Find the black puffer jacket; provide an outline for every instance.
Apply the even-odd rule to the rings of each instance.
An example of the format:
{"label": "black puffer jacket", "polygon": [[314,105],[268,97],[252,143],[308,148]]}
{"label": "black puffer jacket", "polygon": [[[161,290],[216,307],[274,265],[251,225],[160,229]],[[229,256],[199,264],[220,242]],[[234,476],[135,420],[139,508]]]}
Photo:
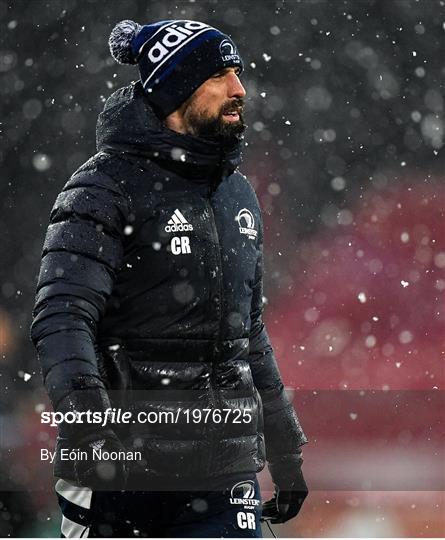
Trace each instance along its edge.
{"label": "black puffer jacket", "polygon": [[[112,426],[126,446],[142,450],[151,476],[179,478],[202,477],[209,479],[240,472],[259,472],[267,459],[294,453],[306,440],[291,404],[286,397],[267,332],[262,321],[262,222],[257,197],[248,180],[236,169],[240,162],[240,145],[221,149],[216,143],[168,130],[153,114],[138,82],[118,90],[109,98],[97,122],[97,153],[76,171],[68,181],[54,203],[43,249],[30,335],[38,352],[44,383],[55,410],[103,410],[110,406],[136,411],[154,412],[209,408],[232,410],[226,421],[191,422],[185,413],[174,423],[134,423]],[[72,479],[72,462],[56,460],[54,475]],[[56,447],[76,446],[71,434],[61,428]],[[82,435],[98,426],[78,425],[75,434]],[[235,422],[250,408],[251,422]]]}

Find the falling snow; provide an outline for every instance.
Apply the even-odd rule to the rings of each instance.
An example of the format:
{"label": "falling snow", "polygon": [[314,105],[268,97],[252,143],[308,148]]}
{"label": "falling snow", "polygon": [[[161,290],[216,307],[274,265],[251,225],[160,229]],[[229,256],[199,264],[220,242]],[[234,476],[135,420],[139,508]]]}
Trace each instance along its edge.
{"label": "falling snow", "polygon": [[[251,24],[251,10],[241,2],[152,1],[148,13],[143,2],[133,2],[135,10],[120,13],[121,18],[134,18],[141,23],[178,18],[204,20],[230,34],[238,45],[246,67],[241,79],[247,90],[245,115],[247,126],[241,169],[257,192],[264,215],[265,278],[263,296],[264,317],[286,388],[311,391],[313,399],[321,399],[323,389],[334,395],[360,390],[380,393],[362,409],[355,403],[338,411],[340,399],[331,407],[314,408],[300,399],[311,442],[306,448],[314,484],[325,489],[328,476],[338,483],[339,497],[315,490],[298,525],[301,536],[440,536],[443,532],[443,502],[433,498],[438,486],[419,492],[418,485],[429,487],[436,474],[434,452],[444,447],[435,423],[437,402],[428,410],[429,399],[444,389],[443,346],[445,275],[445,244],[443,226],[445,117],[443,56],[445,33],[442,2],[382,2],[265,2],[255,4],[255,24]],[[1,125],[3,266],[5,271],[0,284],[1,373],[4,470],[14,472],[25,499],[16,501],[18,520],[4,507],[21,492],[16,488],[1,499],[1,536],[59,536],[59,517],[52,498],[38,500],[32,485],[45,485],[49,475],[29,452],[43,443],[51,445],[53,434],[36,427],[35,417],[51,407],[44,398],[37,360],[29,347],[28,328],[43,242],[51,207],[67,178],[95,152],[95,121],[110,94],[139,76],[135,66],[118,66],[109,55],[107,34],[117,17],[115,8],[97,0],[81,3],[32,1],[27,3],[0,2],[0,18],[3,28],[0,51],[2,112]],[[378,409],[382,393],[391,396],[397,391],[408,391],[407,407],[420,392],[426,398],[406,429],[389,421],[391,409]],[[370,468],[377,453],[384,467],[362,479],[353,459],[357,451],[378,444],[378,452],[361,454]],[[195,299],[195,291],[183,281],[171,291],[180,306],[185,307]],[[342,470],[362,480],[353,496],[343,491]],[[378,490],[373,483],[382,478],[403,483],[396,495]],[[155,235],[146,240],[154,256],[164,255],[165,239]],[[146,194],[162,194],[169,177],[151,181]],[[138,233],[133,224],[122,224],[123,241],[130,245]],[[128,276],[147,261],[136,256],[122,265]],[[329,436],[338,455],[348,456],[348,463],[333,462],[329,449]],[[172,160],[184,163],[188,157],[183,148],[172,149]],[[66,279],[66,267],[54,266],[53,282]],[[120,343],[106,346],[109,357],[121,358]],[[413,442],[415,446],[414,464],[427,453],[426,466],[411,465]],[[206,512],[204,499],[193,500],[196,512]],[[68,264],[86,264],[74,253]],[[405,462],[410,473],[396,477]],[[92,223],[92,235],[105,231]],[[168,387],[171,380],[166,376],[160,383]],[[380,428],[388,432],[374,439]],[[233,312],[226,319],[236,323]]]}

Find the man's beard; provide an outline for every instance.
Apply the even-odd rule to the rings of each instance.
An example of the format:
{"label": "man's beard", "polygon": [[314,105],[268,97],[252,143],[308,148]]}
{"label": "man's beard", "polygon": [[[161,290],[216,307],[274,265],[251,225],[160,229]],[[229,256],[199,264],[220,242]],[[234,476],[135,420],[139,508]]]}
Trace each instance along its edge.
{"label": "man's beard", "polygon": [[[242,135],[246,128],[243,115],[242,108],[244,103],[243,99],[239,98],[225,103],[221,108],[218,115],[212,117],[208,116],[207,111],[194,111],[191,103],[184,115],[189,132],[196,136],[204,138],[217,140],[224,145],[230,145],[240,140]],[[232,122],[224,120],[223,115],[236,109],[239,115],[239,120]]]}

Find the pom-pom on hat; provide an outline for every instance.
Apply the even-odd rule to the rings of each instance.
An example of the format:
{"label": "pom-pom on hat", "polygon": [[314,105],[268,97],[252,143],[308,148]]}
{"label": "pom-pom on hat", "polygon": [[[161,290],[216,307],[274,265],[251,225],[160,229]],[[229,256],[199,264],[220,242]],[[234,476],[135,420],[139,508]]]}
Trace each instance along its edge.
{"label": "pom-pom on hat", "polygon": [[226,67],[238,67],[243,70],[243,62],[231,38],[218,30],[202,22],[187,20],[168,20],[142,26],[130,20],[125,20],[118,23],[112,31],[109,40],[111,54],[119,64],[138,64],[142,84],[148,99],[160,117],[165,117],[174,111],[206,80],[215,73]]}

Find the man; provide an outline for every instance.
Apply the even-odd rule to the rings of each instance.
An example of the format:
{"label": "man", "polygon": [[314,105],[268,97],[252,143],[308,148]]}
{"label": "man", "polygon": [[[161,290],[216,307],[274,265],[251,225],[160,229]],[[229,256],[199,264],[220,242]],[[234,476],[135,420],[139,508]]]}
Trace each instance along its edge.
{"label": "man", "polygon": [[[139,64],[140,80],[116,91],[108,100],[97,122],[97,154],[75,171],[54,203],[43,249],[31,334],[38,352],[44,383],[55,411],[65,415],[57,440],[55,469],[56,489],[63,514],[62,531],[63,536],[260,536],[261,499],[256,474],[264,468],[266,457],[276,490],[274,498],[263,505],[263,516],[278,524],[296,516],[308,491],[301,471],[301,447],[307,440],[286,396],[262,317],[263,232],[259,204],[252,186],[239,171],[245,90],[239,78],[244,65],[231,38],[202,22],[174,20],[141,26],[129,20],[117,24],[110,37],[110,49],[117,62]],[[68,422],[68,415],[99,413],[107,422]],[[117,410],[131,414],[131,421],[111,422]]]}

